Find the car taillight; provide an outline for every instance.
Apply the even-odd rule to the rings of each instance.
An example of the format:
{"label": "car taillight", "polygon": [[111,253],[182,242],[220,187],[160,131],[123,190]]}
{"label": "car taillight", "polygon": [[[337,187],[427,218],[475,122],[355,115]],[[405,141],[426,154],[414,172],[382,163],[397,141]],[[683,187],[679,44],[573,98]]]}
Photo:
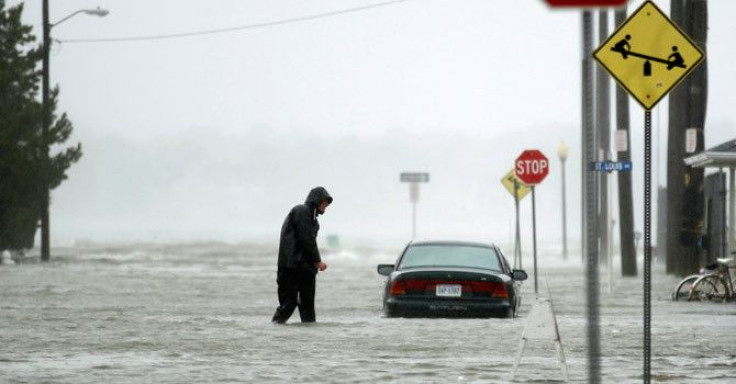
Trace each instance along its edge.
{"label": "car taillight", "polygon": [[390,294],[393,295],[403,295],[406,293],[404,285],[402,280],[396,280],[391,283],[390,290]]}
{"label": "car taillight", "polygon": [[473,292],[485,294],[495,298],[508,298],[508,292],[505,284],[496,282],[472,282],[472,286]]}
{"label": "car taillight", "polygon": [[391,295],[418,294],[424,292],[430,282],[425,280],[396,280],[391,283],[390,292]]}

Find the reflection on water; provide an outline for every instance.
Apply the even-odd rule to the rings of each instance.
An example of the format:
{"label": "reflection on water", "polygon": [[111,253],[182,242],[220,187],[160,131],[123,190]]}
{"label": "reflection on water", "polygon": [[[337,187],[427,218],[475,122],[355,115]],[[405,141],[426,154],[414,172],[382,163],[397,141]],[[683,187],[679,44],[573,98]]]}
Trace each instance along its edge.
{"label": "reflection on water", "polygon": [[[0,265],[0,382],[107,383],[151,382],[164,383],[201,382],[297,382],[348,383],[507,382],[533,295],[532,276],[524,286],[521,319],[386,319],[381,316],[382,277],[375,272],[375,264],[393,261],[400,249],[384,251],[369,249],[327,252],[323,257],[331,267],[317,277],[317,324],[300,325],[297,312],[285,327],[268,322],[277,304],[275,276],[276,250],[273,246],[208,243],[187,245],[94,247],[58,249],[50,264],[29,263],[18,266]],[[655,269],[653,288],[652,380],[673,383],[727,383],[736,381],[736,304],[671,303],[670,290],[678,280]],[[601,326],[604,382],[642,382],[642,279],[629,278],[617,280],[614,294],[601,293]],[[546,292],[547,283],[554,304],[572,381],[585,383],[586,368],[584,280],[581,266],[540,259],[540,292]],[[553,343],[531,343],[526,352],[516,380],[523,382],[544,382],[561,378]]]}

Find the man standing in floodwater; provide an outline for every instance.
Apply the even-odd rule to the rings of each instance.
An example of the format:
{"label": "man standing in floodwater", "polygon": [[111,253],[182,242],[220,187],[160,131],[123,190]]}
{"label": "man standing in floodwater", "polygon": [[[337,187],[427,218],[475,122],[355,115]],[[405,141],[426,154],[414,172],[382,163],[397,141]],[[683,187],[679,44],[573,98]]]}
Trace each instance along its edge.
{"label": "man standing in floodwater", "polygon": [[288,320],[298,305],[300,316],[302,322],[316,322],[316,317],[314,306],[314,300],[316,289],[316,275],[319,271],[323,271],[328,267],[321,259],[316,241],[319,226],[317,216],[324,213],[328,205],[332,203],[333,199],[324,187],[315,187],[309,193],[304,204],[298,205],[291,209],[282,226],[279,245],[277,278],[279,305],[273,317],[271,322],[282,324]]}

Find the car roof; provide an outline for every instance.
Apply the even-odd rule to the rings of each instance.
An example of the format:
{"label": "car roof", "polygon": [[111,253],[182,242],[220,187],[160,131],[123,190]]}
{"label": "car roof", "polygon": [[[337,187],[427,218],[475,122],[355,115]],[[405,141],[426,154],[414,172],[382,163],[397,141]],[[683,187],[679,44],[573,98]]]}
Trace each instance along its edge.
{"label": "car roof", "polygon": [[412,242],[408,245],[411,246],[439,245],[446,246],[468,246],[473,247],[492,248],[496,248],[495,244],[490,243],[486,243],[467,241],[438,240],[433,240],[431,241],[418,241]]}

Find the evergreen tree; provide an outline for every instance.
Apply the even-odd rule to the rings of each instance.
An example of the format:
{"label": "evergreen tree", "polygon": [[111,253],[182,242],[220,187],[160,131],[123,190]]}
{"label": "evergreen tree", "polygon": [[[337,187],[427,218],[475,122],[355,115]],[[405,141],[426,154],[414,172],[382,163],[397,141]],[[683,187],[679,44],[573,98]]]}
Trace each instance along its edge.
{"label": "evergreen tree", "polygon": [[31,26],[23,25],[21,19],[23,4],[5,9],[5,0],[0,0],[0,251],[7,249],[17,250],[32,248],[39,220],[45,191],[57,187],[66,177],[66,170],[81,157],[81,145],[66,147],[53,154],[47,152],[48,148],[62,147],[72,134],[73,126],[64,113],[58,118],[55,112],[59,88],[52,89],[49,108],[52,123],[44,135],[43,124],[44,109],[39,97],[41,74],[39,69],[42,58],[42,47],[36,45]]}

